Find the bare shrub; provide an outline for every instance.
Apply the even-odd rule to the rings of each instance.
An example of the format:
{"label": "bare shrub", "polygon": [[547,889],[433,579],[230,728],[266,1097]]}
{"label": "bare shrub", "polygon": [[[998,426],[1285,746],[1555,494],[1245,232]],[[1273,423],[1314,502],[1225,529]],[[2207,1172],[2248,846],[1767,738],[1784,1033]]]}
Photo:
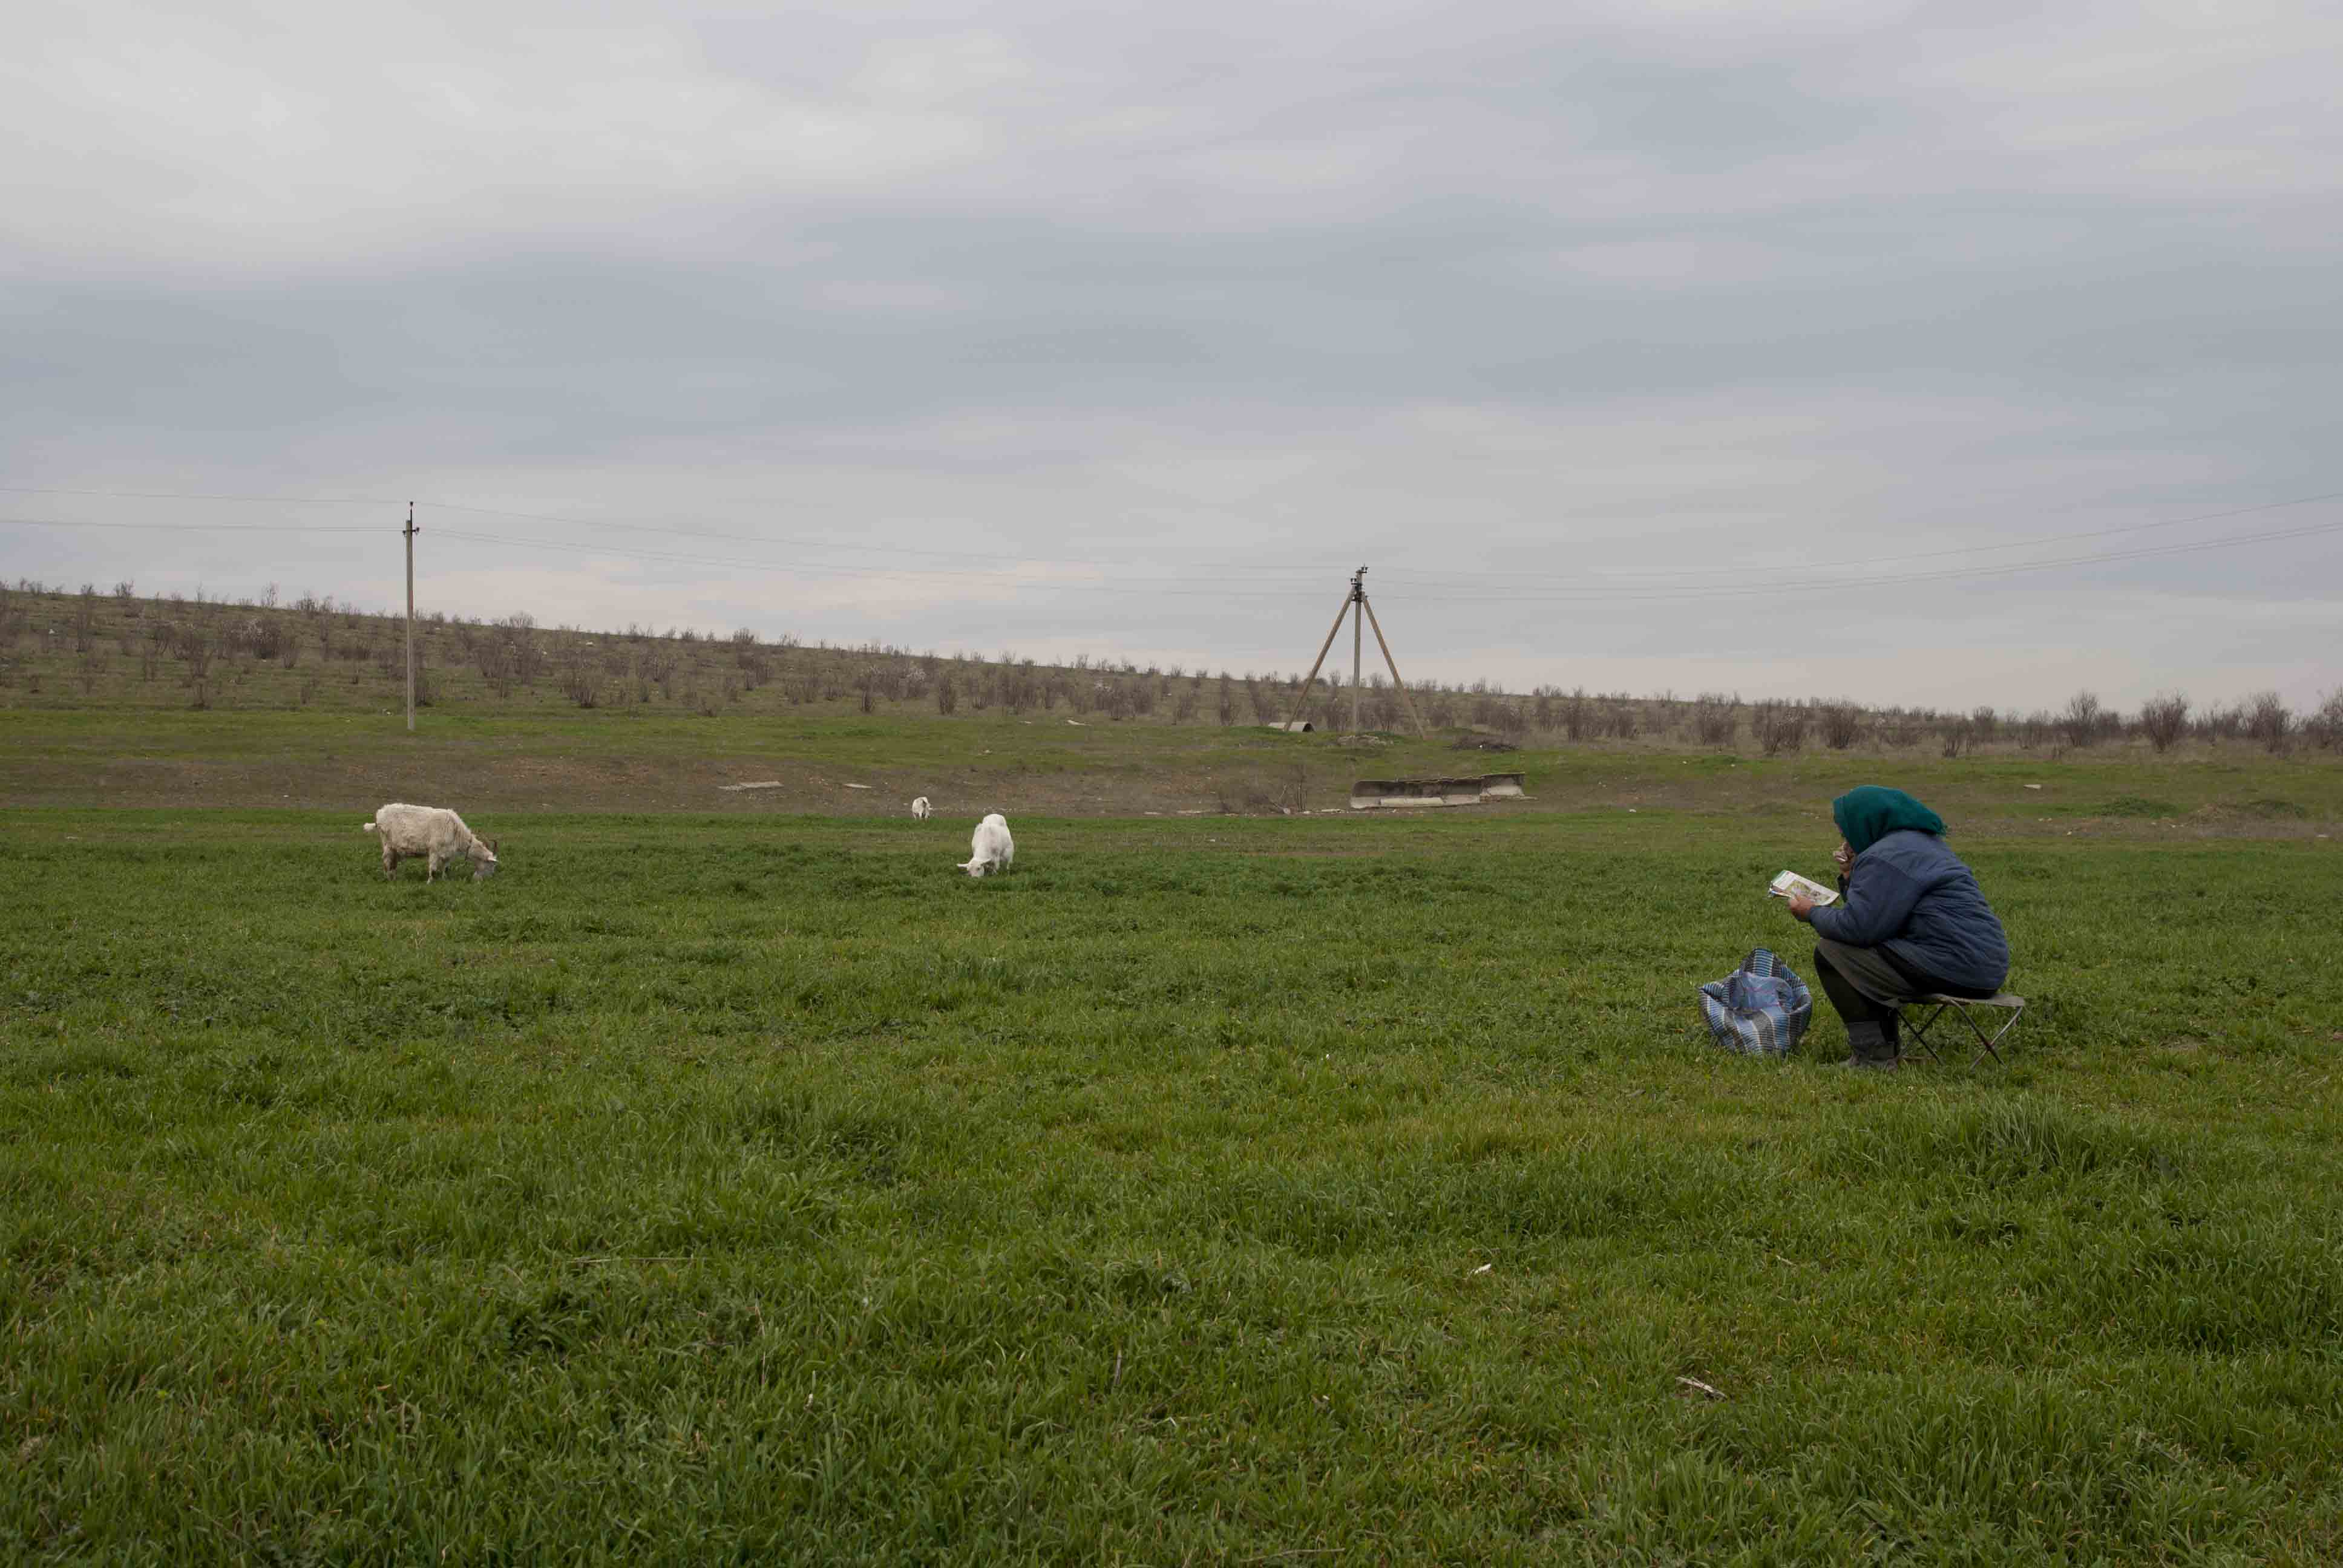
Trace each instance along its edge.
{"label": "bare shrub", "polygon": [[544,648],[534,634],[535,620],[526,613],[519,613],[495,624],[495,639],[506,648],[512,678],[532,690],[544,664]]}
{"label": "bare shrub", "polygon": [[1752,715],[1752,732],[1765,756],[1772,756],[1801,750],[1805,740],[1809,714],[1805,707],[1777,700],[1765,700],[1754,705]]}
{"label": "bare shrub", "polygon": [[751,639],[743,643],[736,632],[734,641],[734,660],[741,683],[746,689],[753,690],[771,679],[771,663],[766,652]]}
{"label": "bare shrub", "polygon": [[1634,739],[1639,732],[1640,718],[1635,706],[1624,691],[1606,699],[1603,716],[1604,733],[1609,737],[1624,739]]}
{"label": "bare shrub", "polygon": [[2059,725],[2063,739],[2070,748],[2084,749],[2092,745],[2100,738],[2100,726],[2104,709],[2099,698],[2093,692],[2083,690],[2072,697],[2060,717]]}
{"label": "bare shrub", "polygon": [[941,716],[950,716],[957,710],[959,693],[958,687],[952,673],[946,669],[938,678],[934,689],[934,699],[938,713]]}
{"label": "bare shrub", "polygon": [[513,688],[515,675],[511,645],[501,638],[482,638],[473,648],[474,662],[483,681],[498,698],[508,697]]}
{"label": "bare shrub", "polygon": [[77,598],[72,619],[73,650],[77,656],[86,656],[94,647],[96,638],[96,608],[97,601],[96,584],[85,582]]}
{"label": "bare shrub", "polygon": [[1981,705],[1972,711],[1968,719],[1973,745],[1989,744],[1996,739],[1998,728],[1998,719],[1995,709],[1989,705]]}
{"label": "bare shrub", "polygon": [[2189,704],[2185,695],[2177,693],[2160,694],[2142,705],[2139,715],[2139,727],[2154,751],[2160,754],[2167,751],[2187,734]]}
{"label": "bare shrub", "polygon": [[1827,748],[1836,750],[1845,750],[1855,745],[1863,737],[1865,717],[1860,706],[1851,700],[1841,699],[1815,703],[1811,709],[1821,739]]}
{"label": "bare shrub", "polygon": [[2276,690],[2266,690],[2246,699],[2243,728],[2246,737],[2273,754],[2282,753],[2290,746],[2295,731],[2294,717]]}
{"label": "bare shrub", "polygon": [[638,648],[633,663],[638,703],[648,703],[651,688],[656,686],[662,699],[673,700],[672,684],[678,663],[673,638]]}
{"label": "bare shrub", "polygon": [[1696,697],[1691,709],[1691,724],[1694,739],[1702,745],[1724,747],[1732,745],[1736,737],[1738,698],[1719,693],[1702,693]]}
{"label": "bare shrub", "polygon": [[565,698],[581,709],[589,709],[599,706],[602,699],[604,674],[597,666],[591,648],[582,641],[573,638],[564,650],[559,679],[560,689]]}
{"label": "bare shrub", "polygon": [[294,639],[277,617],[271,615],[254,618],[244,628],[246,642],[253,657],[263,661],[281,659],[294,644]]}
{"label": "bare shrub", "polygon": [[2343,749],[2343,687],[2327,694],[2317,712],[2304,717],[2301,727],[2304,738],[2321,749],[2329,750]]}
{"label": "bare shrub", "polygon": [[1588,738],[1594,725],[1592,706],[1587,693],[1582,685],[1573,690],[1560,707],[1560,721],[1566,738],[1573,741],[1580,741]]}
{"label": "bare shrub", "polygon": [[1942,756],[1948,759],[1959,757],[1974,744],[1975,733],[1970,720],[1964,719],[1953,719],[1943,723],[1938,729]]}

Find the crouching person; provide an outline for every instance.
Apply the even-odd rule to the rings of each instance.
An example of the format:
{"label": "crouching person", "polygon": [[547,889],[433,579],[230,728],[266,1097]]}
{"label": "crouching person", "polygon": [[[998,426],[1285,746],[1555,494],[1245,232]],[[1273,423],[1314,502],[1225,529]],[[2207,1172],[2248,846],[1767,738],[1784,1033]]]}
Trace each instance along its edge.
{"label": "crouching person", "polygon": [[1939,816],[1903,790],[1865,785],[1835,798],[1831,808],[1843,841],[1833,856],[1839,865],[1842,901],[1822,907],[1803,897],[1790,900],[1790,913],[1812,926],[1817,937],[1815,964],[1821,984],[1845,1025],[1852,1052],[1845,1065],[1891,1070],[1899,1065],[1898,1008],[1932,992],[1979,999],[1996,994],[2008,975],[2009,951],[2006,934],[1969,869],[1944,843],[1945,824]]}

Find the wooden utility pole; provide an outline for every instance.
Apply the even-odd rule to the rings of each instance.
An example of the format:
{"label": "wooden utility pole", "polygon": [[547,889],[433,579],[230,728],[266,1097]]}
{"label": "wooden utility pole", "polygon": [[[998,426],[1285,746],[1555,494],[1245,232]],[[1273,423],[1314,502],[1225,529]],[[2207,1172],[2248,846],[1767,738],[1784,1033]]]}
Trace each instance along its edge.
{"label": "wooden utility pole", "polygon": [[1347,596],[1323,642],[1299,693],[1293,719],[1288,721],[1289,725],[1299,718],[1306,709],[1310,694],[1327,654],[1339,632],[1344,616],[1351,612],[1351,601]]}
{"label": "wooden utility pole", "polygon": [[1425,729],[1408,691],[1396,668],[1395,663],[1371,605],[1363,596],[1361,603],[1373,629],[1392,676],[1394,687],[1421,738],[1426,735]]}
{"label": "wooden utility pole", "polygon": [[407,501],[407,734],[415,734],[415,501]]}
{"label": "wooden utility pole", "polygon": [[1361,731],[1363,638],[1362,619],[1373,629],[1395,688],[1420,737],[1427,735],[1423,721],[1398,672],[1388,644],[1363,586],[1366,567],[1363,565],[1353,575],[1341,608],[1302,687],[1294,712],[1295,720],[1304,712],[1320,670],[1346,615],[1353,618],[1354,639],[1351,728],[1353,734]]}

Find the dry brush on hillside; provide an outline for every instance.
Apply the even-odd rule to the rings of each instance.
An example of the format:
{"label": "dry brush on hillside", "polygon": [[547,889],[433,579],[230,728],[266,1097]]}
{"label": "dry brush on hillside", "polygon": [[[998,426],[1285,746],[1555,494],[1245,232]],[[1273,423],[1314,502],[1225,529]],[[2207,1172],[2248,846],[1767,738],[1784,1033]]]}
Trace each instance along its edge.
{"label": "dry brush on hillside", "polygon": [[[419,708],[492,712],[604,709],[730,715],[930,713],[957,719],[1055,719],[1079,724],[1260,725],[1306,716],[1323,727],[1347,727],[1353,699],[1340,671],[1302,698],[1299,673],[1160,666],[1090,654],[1055,664],[1013,652],[920,651],[875,641],[849,645],[635,623],[618,631],[543,626],[524,612],[487,620],[431,612],[416,623],[415,698]],[[281,603],[274,585],[258,597],[141,597],[126,579],[105,591],[23,580],[0,584],[0,706],[128,709],[397,710],[406,699],[405,618],[308,593]],[[1808,749],[1959,756],[1986,749],[2049,755],[2130,746],[2160,754],[2187,744],[2249,746],[2268,752],[2343,750],[2343,689],[2309,713],[2294,714],[2275,691],[2196,707],[2182,694],[2164,693],[2127,717],[2081,690],[2059,712],[1867,706],[1842,698],[1745,699],[1737,693],[1634,695],[1544,684],[1520,694],[1478,680],[1413,686],[1413,709],[1433,730],[1472,732],[1510,744],[1581,745],[1620,743],[1779,755]],[[1413,728],[1407,703],[1381,674],[1355,696],[1364,728],[1394,733]]]}

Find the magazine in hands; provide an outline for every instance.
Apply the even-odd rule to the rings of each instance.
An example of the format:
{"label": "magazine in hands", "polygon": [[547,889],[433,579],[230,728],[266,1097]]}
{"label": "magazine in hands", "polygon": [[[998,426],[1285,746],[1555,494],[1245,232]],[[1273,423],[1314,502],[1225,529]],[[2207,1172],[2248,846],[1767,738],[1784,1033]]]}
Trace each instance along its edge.
{"label": "magazine in hands", "polygon": [[1817,905],[1829,905],[1838,901],[1838,894],[1833,890],[1785,869],[1768,886],[1768,896],[1788,899],[1804,896]]}

